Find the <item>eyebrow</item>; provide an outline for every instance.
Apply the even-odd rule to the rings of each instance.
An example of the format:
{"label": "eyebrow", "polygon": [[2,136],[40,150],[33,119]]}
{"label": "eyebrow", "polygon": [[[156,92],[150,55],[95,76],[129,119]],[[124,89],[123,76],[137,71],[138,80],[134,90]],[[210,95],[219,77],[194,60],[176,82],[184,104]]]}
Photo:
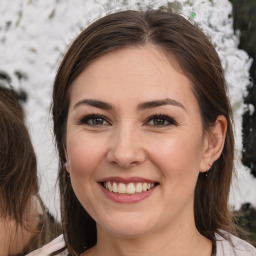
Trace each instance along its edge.
{"label": "eyebrow", "polygon": [[89,99],[84,99],[78,102],[74,105],[73,110],[82,105],[87,105],[102,109],[107,110],[111,110],[113,108],[110,104],[99,100]]}
{"label": "eyebrow", "polygon": [[138,105],[138,110],[143,110],[158,107],[166,105],[170,105],[174,106],[179,107],[186,111],[186,110],[185,106],[181,103],[173,99],[167,98],[166,99],[160,100],[156,100],[143,103],[142,103]]}
{"label": "eyebrow", "polygon": [[[181,103],[173,99],[167,98],[168,99],[150,101],[148,102],[140,103],[137,108],[139,110],[143,110],[158,107],[166,105],[170,105],[182,108],[183,109],[186,111],[186,110],[185,106]],[[85,105],[87,105],[102,109],[107,110],[112,110],[113,108],[111,104],[99,100],[91,99],[83,99],[75,104],[73,108],[73,110],[80,106]]]}

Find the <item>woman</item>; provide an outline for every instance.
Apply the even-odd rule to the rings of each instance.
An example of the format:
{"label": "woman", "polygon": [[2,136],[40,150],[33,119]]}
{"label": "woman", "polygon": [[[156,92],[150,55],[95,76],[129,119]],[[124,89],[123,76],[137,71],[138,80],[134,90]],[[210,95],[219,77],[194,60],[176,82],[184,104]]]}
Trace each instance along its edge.
{"label": "woman", "polygon": [[62,223],[67,250],[70,255],[194,255],[198,256],[223,255],[256,255],[256,251],[252,246],[232,235],[237,233],[228,206],[228,197],[232,176],[234,143],[230,105],[227,97],[224,76],[220,61],[214,48],[202,32],[179,15],[161,11],[150,10],[145,12],[129,11],[115,13],[100,19],[92,24],[80,34],[70,47],[61,64],[54,83],[52,108],[55,134],[59,156],[59,179],[62,215]]}
{"label": "woman", "polygon": [[23,255],[48,242],[59,233],[57,226],[54,221],[50,221],[50,216],[45,216],[45,209],[38,194],[37,169],[36,157],[28,132],[24,123],[24,116],[22,108],[19,101],[19,94],[10,88],[6,88],[1,86],[0,89],[0,174],[0,256],[15,255]]}

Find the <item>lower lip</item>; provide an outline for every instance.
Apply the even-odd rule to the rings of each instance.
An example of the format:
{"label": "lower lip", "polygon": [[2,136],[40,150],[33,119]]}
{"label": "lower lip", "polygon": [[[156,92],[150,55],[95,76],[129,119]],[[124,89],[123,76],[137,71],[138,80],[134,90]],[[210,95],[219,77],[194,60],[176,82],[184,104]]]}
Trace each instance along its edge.
{"label": "lower lip", "polygon": [[119,194],[111,192],[103,187],[100,183],[99,185],[106,196],[113,201],[118,203],[127,204],[136,203],[141,201],[149,197],[154,191],[157,186],[156,186],[151,189],[147,191],[135,194],[130,195],[124,194]]}

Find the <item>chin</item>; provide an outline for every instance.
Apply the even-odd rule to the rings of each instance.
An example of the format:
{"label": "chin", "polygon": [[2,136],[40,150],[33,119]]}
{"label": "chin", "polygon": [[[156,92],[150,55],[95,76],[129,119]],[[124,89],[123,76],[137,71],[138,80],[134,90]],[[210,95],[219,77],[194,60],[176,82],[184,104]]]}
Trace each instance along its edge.
{"label": "chin", "polygon": [[118,228],[116,227],[108,230],[108,232],[112,233],[115,236],[122,238],[128,238],[130,239],[140,237],[144,234],[148,232],[149,230],[149,229],[134,227],[130,226],[128,227],[122,227]]}
{"label": "chin", "polygon": [[151,227],[149,221],[145,221],[145,218],[142,222],[142,218],[133,218],[123,217],[125,218],[114,219],[116,220],[110,223],[109,224],[105,222],[103,225],[97,225],[103,227],[104,230],[116,236],[124,238],[135,238],[144,234],[150,231]]}

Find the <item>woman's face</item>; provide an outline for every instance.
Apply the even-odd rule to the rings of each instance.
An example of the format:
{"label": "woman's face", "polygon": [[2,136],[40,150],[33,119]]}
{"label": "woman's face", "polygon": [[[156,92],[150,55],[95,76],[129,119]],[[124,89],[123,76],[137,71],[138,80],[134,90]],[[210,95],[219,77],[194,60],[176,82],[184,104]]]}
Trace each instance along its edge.
{"label": "woman's face", "polygon": [[131,237],[156,232],[176,226],[189,225],[194,223],[193,209],[194,191],[199,172],[204,170],[206,163],[204,152],[208,146],[207,138],[202,129],[202,123],[198,103],[191,89],[190,81],[179,70],[177,65],[172,64],[158,48],[151,46],[124,48],[107,54],[99,58],[89,65],[73,83],[70,96],[70,106],[68,114],[66,144],[67,169],[69,173],[74,191],[81,204],[96,222],[98,228],[112,234]]}

